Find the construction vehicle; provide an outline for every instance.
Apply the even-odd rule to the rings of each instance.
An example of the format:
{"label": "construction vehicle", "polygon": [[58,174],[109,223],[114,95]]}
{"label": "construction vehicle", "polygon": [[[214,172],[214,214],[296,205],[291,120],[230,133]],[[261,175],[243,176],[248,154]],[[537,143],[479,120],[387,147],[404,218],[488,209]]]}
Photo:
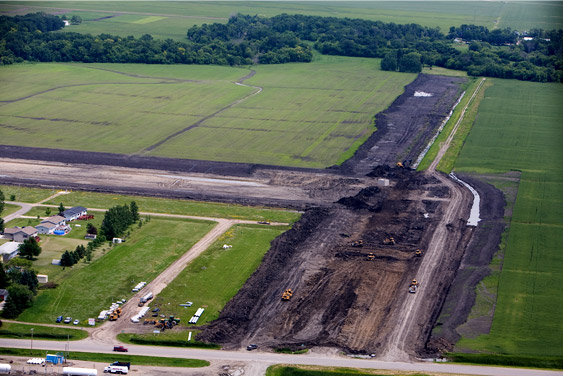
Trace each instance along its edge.
{"label": "construction vehicle", "polygon": [[396,243],[395,239],[393,238],[395,237],[388,237],[384,239],[383,242],[384,245],[395,245]]}
{"label": "construction vehicle", "polygon": [[404,168],[404,166],[402,162],[397,162],[396,166],[400,168]]}
{"label": "construction vehicle", "polygon": [[410,286],[409,284],[409,293],[416,293],[417,290],[419,286],[418,280],[414,279],[411,282]]}
{"label": "construction vehicle", "polygon": [[368,253],[366,259],[369,261],[371,261],[375,259],[375,254],[373,252],[369,252],[371,253]]}
{"label": "construction vehicle", "polygon": [[351,244],[352,247],[363,247],[363,240],[361,239],[359,240],[355,241],[354,240]]}
{"label": "construction vehicle", "polygon": [[122,312],[121,308],[117,308],[110,314],[109,319],[110,321],[114,321],[118,319],[122,314]]}
{"label": "construction vehicle", "polygon": [[421,249],[417,249],[415,252],[415,256],[420,257],[422,256],[422,251]]}
{"label": "construction vehicle", "polygon": [[293,294],[293,293],[292,289],[286,289],[282,294],[282,300],[285,301],[289,301],[291,298]]}

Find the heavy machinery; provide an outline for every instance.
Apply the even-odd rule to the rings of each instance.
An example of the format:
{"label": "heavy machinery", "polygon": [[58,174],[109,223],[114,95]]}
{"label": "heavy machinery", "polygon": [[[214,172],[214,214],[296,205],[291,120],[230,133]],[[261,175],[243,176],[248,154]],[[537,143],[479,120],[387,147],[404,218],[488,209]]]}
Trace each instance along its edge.
{"label": "heavy machinery", "polygon": [[384,239],[383,242],[384,245],[395,245],[396,243],[395,239],[392,237],[388,237]]}
{"label": "heavy machinery", "polygon": [[375,254],[373,252],[369,252],[371,253],[368,253],[366,259],[369,261],[371,261],[375,259]]}
{"label": "heavy machinery", "polygon": [[293,293],[292,289],[286,289],[282,294],[281,300],[282,299],[284,301],[289,301],[291,298],[293,294]]}
{"label": "heavy machinery", "polygon": [[415,256],[420,257],[422,256],[422,251],[421,249],[417,249],[415,252]]}
{"label": "heavy machinery", "polygon": [[361,239],[359,240],[355,241],[354,240],[351,244],[352,247],[363,247],[363,240]]}
{"label": "heavy machinery", "polygon": [[122,314],[122,312],[121,308],[117,308],[110,314],[109,319],[110,321],[114,321],[118,319]]}
{"label": "heavy machinery", "polygon": [[419,285],[418,281],[415,279],[413,279],[409,287],[409,293],[416,293],[417,289],[418,289]]}
{"label": "heavy machinery", "polygon": [[404,168],[404,166],[402,162],[397,162],[396,166],[400,168]]}

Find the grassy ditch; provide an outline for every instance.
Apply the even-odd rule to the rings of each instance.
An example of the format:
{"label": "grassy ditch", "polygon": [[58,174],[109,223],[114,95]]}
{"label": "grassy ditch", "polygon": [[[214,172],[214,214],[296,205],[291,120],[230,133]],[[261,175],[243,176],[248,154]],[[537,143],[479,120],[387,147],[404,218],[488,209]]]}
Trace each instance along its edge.
{"label": "grassy ditch", "polygon": [[[237,205],[207,202],[192,201],[138,196],[132,196],[112,194],[75,191],[66,195],[54,198],[46,204],[58,205],[62,202],[67,207],[77,206],[77,205],[94,208],[108,209],[116,205],[129,205],[131,201],[135,201],[142,212],[148,212],[197,216],[219,218],[242,219],[261,221],[272,221],[286,223],[291,223],[297,221],[301,214],[293,211],[281,210],[259,207]],[[97,216],[103,216],[102,213],[92,212]]]}
{"label": "grassy ditch", "polygon": [[[29,203],[35,203],[47,198],[56,193],[57,191],[48,189],[32,188],[17,186],[4,185],[0,185],[0,189],[4,194],[6,201],[13,201]],[[15,195],[15,200],[11,200],[11,195]]]}
{"label": "grassy ditch", "polygon": [[83,330],[58,327],[51,327],[4,322],[0,328],[0,338],[23,339],[32,338],[31,329],[33,329],[33,339],[42,340],[54,340],[59,341],[76,340],[80,340],[88,337],[88,332]]}
{"label": "grassy ditch", "polygon": [[453,362],[487,365],[506,366],[517,367],[534,368],[563,369],[563,357],[551,357],[531,356],[519,355],[497,354],[478,354],[456,353],[448,353],[446,355],[447,359]]}
{"label": "grassy ditch", "polygon": [[222,348],[218,344],[201,342],[193,340],[195,336],[192,336],[192,340],[188,341],[188,335],[185,330],[180,332],[176,331],[169,331],[159,334],[140,334],[122,333],[118,334],[117,339],[125,343],[142,345],[159,346],[184,347],[191,348],[216,349]]}
{"label": "grassy ditch", "polygon": [[[130,362],[135,365],[159,366],[170,367],[206,367],[210,365],[208,361],[196,359],[173,358],[129,355],[126,354],[100,353],[78,352],[70,351],[68,358],[70,360],[77,360],[107,363],[117,361],[126,362]],[[34,350],[30,353],[30,349],[0,348],[0,354],[12,356],[27,356],[44,357],[46,352],[53,353],[59,352],[56,350]]]}

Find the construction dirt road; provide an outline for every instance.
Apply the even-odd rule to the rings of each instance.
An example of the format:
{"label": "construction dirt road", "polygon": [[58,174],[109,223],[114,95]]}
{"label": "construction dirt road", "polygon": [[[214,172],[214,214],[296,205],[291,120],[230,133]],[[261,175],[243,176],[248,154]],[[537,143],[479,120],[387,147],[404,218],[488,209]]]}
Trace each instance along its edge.
{"label": "construction dirt road", "polygon": [[[291,229],[274,240],[261,265],[223,310],[218,320],[204,327],[199,339],[221,343],[228,349],[237,349],[256,342],[263,348],[333,346],[355,353],[372,354],[388,359],[401,360],[424,353],[432,329],[468,244],[476,232],[465,224],[473,197],[464,188],[431,169],[425,174],[394,166],[398,160],[414,158],[423,148],[445,118],[459,96],[459,78],[420,75],[386,111],[378,116],[380,127],[352,159],[342,166],[321,170],[295,169],[265,166],[67,151],[0,146],[0,173],[5,183],[151,195],[277,206],[305,210],[304,216]],[[113,335],[132,324],[128,322],[96,333],[97,340],[108,343],[113,341]],[[483,207],[500,198],[480,190]],[[408,293],[413,278],[419,281],[417,293]],[[289,300],[281,300],[282,293],[291,287],[293,294]],[[492,240],[482,246],[493,250],[497,245]],[[160,286],[164,282],[157,278],[152,284]],[[459,315],[467,315],[468,308]]]}

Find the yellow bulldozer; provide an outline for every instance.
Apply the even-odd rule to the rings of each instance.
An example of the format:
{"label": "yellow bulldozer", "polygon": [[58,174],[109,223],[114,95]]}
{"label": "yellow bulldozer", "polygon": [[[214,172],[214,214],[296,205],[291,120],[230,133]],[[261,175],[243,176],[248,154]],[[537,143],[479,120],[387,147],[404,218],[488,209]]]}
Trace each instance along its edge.
{"label": "yellow bulldozer", "polygon": [[369,261],[371,261],[375,259],[375,254],[373,252],[369,252],[371,253],[368,253],[366,259]]}
{"label": "yellow bulldozer", "polygon": [[291,298],[293,294],[293,293],[292,289],[286,289],[282,294],[281,300],[282,299],[284,301],[289,301]]}

